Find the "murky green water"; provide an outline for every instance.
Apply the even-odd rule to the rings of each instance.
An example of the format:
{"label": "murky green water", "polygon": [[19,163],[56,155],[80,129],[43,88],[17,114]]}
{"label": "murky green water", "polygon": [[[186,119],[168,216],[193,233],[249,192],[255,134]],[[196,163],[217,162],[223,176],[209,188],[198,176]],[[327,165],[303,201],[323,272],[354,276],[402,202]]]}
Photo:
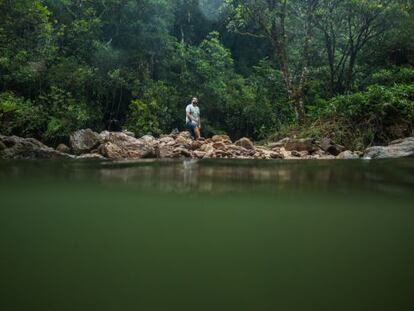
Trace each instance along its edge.
{"label": "murky green water", "polygon": [[289,310],[414,310],[414,159],[376,162],[354,161],[243,162],[239,161],[105,163],[81,162],[0,162],[0,310],[101,310]]}

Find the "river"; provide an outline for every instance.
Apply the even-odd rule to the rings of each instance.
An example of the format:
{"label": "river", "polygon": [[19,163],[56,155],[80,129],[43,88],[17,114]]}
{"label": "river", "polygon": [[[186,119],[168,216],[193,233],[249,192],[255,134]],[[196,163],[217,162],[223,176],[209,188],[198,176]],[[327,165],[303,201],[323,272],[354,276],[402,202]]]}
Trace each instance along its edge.
{"label": "river", "polygon": [[376,161],[243,161],[239,160],[106,162],[14,161],[0,163],[0,310],[101,310],[207,310],[413,310],[414,276],[414,160],[407,159]]}

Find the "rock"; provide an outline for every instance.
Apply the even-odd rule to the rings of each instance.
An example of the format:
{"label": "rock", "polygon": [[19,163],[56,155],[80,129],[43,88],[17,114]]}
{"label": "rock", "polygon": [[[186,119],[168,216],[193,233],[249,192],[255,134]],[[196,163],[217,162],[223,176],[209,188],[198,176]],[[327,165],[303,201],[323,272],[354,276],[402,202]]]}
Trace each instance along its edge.
{"label": "rock", "polygon": [[109,142],[108,142],[104,144],[99,148],[100,153],[105,157],[111,159],[120,159],[124,158],[124,154],[121,149],[121,148],[116,145],[116,144]]}
{"label": "rock", "polygon": [[99,135],[103,143],[99,149],[101,154],[106,157],[110,159],[134,159],[149,158],[153,158],[157,157],[156,149],[154,145],[143,140],[132,137],[120,132],[109,132],[105,131]]}
{"label": "rock", "polygon": [[162,159],[167,158],[171,158],[175,157],[174,154],[174,147],[170,145],[165,145],[159,144],[161,145],[156,146],[155,151],[157,158],[161,158]]}
{"label": "rock", "polygon": [[161,144],[161,143],[170,144],[168,143],[174,144],[175,142],[174,138],[169,136],[166,136],[161,138],[157,141]]}
{"label": "rock", "polygon": [[358,159],[360,158],[359,155],[351,151],[347,150],[340,153],[337,157],[337,159],[347,160]]}
{"label": "rock", "polygon": [[142,140],[147,143],[152,143],[156,142],[156,139],[151,135],[146,135],[142,137],[141,136],[141,140]]}
{"label": "rock", "polygon": [[192,139],[192,135],[189,133],[191,132],[185,131],[181,132],[178,134],[178,137],[183,137],[188,139]]}
{"label": "rock", "polygon": [[393,141],[388,145],[393,145],[402,143],[404,140],[404,138],[400,138],[402,139],[398,139]]}
{"label": "rock", "polygon": [[70,135],[70,145],[73,151],[76,155],[79,155],[83,153],[87,153],[98,146],[101,142],[100,135],[94,132],[90,129],[83,129],[85,130],[80,130],[75,132]]}
{"label": "rock", "polygon": [[324,151],[327,152],[327,150],[331,147],[332,143],[331,139],[327,138],[323,138],[320,142],[318,142],[319,147]]}
{"label": "rock", "polygon": [[241,138],[240,140],[236,141],[235,145],[238,146],[240,146],[244,148],[249,150],[253,150],[254,148],[254,146],[252,142],[247,138]]}
{"label": "rock", "polygon": [[256,152],[259,152],[259,157],[270,160],[271,159],[284,159],[284,156],[279,152],[271,150],[261,147],[256,147]]}
{"label": "rock", "polygon": [[177,137],[175,141],[176,143],[176,144],[184,146],[191,146],[192,142],[192,139],[188,138],[185,137],[180,135],[180,136]]}
{"label": "rock", "polygon": [[192,157],[192,155],[191,151],[188,150],[184,148],[180,147],[179,147],[175,149],[174,150],[174,155],[187,157],[190,158]]}
{"label": "rock", "polygon": [[71,150],[67,145],[63,144],[59,144],[56,149],[58,151],[64,153],[70,153],[71,151]]}
{"label": "rock", "polygon": [[392,144],[388,146],[377,146],[366,149],[364,154],[364,158],[369,159],[376,159],[397,158],[414,157],[414,137],[410,137],[399,141],[397,141]]}
{"label": "rock", "polygon": [[224,150],[226,149],[226,145],[221,141],[219,142],[217,142],[213,143],[213,148],[215,149]]}
{"label": "rock", "polygon": [[287,150],[283,147],[278,150],[278,151],[285,159],[289,159],[291,157],[291,153],[289,151],[285,151]]}
{"label": "rock", "polygon": [[76,157],[76,159],[81,160],[107,160],[107,158],[106,158],[100,154],[94,153],[89,153],[91,154],[86,154]]}
{"label": "rock", "polygon": [[0,136],[0,140],[2,148],[0,151],[0,158],[7,159],[70,159],[74,158],[71,155],[57,151],[52,148],[48,147],[37,140],[32,138],[22,138],[15,136]]}
{"label": "rock", "polygon": [[296,157],[301,157],[302,156],[300,152],[295,150],[294,149],[291,153],[291,156]]}
{"label": "rock", "polygon": [[317,150],[318,148],[315,144],[315,140],[308,138],[304,139],[289,139],[285,145],[285,149],[288,151],[299,151],[299,152],[303,151],[307,151],[311,153]]}
{"label": "rock", "polygon": [[179,134],[179,130],[176,128],[174,129],[173,129],[170,135],[173,135],[174,136]]}
{"label": "rock", "polygon": [[135,139],[136,136],[134,132],[126,130],[125,130],[121,132],[123,132],[123,133],[131,137],[134,137]]}
{"label": "rock", "polygon": [[285,138],[278,141],[279,142],[269,143],[268,146],[270,149],[285,147],[286,143],[290,140],[289,138]]}
{"label": "rock", "polygon": [[0,152],[6,149],[7,149],[7,147],[4,143],[0,141]]}
{"label": "rock", "polygon": [[232,142],[229,136],[227,135],[215,135],[211,138],[213,142],[222,142],[231,144]]}
{"label": "rock", "polygon": [[207,143],[209,144],[205,144],[200,147],[199,150],[205,152],[214,151],[214,148],[212,143]]}
{"label": "rock", "polygon": [[194,151],[194,155],[198,158],[201,159],[205,157],[206,153],[207,152],[199,151]]}
{"label": "rock", "polygon": [[333,145],[332,145],[325,151],[334,156],[337,156],[344,151],[345,151],[345,147],[340,145],[335,144]]}
{"label": "rock", "polygon": [[273,150],[270,154],[270,158],[273,159],[283,159],[285,158],[284,155],[279,152],[275,152]]}
{"label": "rock", "polygon": [[203,143],[204,142],[200,141],[196,140],[198,141],[193,141],[191,144],[191,145],[190,149],[194,151],[194,150],[198,150],[203,144]]}
{"label": "rock", "polygon": [[345,151],[345,147],[340,145],[335,144],[328,138],[324,138],[319,143],[319,147],[324,151],[332,155],[337,156],[342,152]]}

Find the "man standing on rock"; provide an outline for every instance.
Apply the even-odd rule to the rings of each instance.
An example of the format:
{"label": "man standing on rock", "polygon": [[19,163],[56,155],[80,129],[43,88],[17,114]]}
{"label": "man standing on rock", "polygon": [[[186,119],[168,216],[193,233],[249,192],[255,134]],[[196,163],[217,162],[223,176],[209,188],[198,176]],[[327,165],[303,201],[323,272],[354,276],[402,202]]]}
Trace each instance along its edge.
{"label": "man standing on rock", "polygon": [[201,125],[200,110],[198,106],[198,100],[195,96],[194,98],[193,96],[191,104],[189,104],[186,108],[186,126],[187,128],[196,139],[198,139],[201,137],[200,133]]}

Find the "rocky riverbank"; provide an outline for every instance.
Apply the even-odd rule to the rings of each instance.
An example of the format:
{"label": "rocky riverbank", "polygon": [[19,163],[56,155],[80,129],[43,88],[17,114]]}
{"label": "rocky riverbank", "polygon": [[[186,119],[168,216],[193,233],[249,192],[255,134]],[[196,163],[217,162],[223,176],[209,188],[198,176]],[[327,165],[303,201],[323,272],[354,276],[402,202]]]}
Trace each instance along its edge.
{"label": "rocky riverbank", "polygon": [[111,132],[105,131],[99,134],[89,129],[84,129],[71,134],[69,146],[61,144],[55,150],[32,138],[22,138],[14,136],[0,136],[0,158],[7,159],[86,159],[109,160],[130,160],[154,158],[165,159],[185,158],[200,159],[216,158],[239,159],[261,159],[265,160],[290,159],[333,159],[388,158],[409,157],[414,156],[414,138],[409,138],[396,141],[387,147],[375,147],[369,148],[364,152],[346,150],[343,146],[335,144],[329,139],[319,141],[312,139],[302,139],[286,138],[278,142],[262,145],[256,145],[246,137],[234,142],[227,135],[217,135],[207,139],[193,140],[188,132],[177,132],[157,138],[150,136],[135,138],[133,133],[125,132]]}

